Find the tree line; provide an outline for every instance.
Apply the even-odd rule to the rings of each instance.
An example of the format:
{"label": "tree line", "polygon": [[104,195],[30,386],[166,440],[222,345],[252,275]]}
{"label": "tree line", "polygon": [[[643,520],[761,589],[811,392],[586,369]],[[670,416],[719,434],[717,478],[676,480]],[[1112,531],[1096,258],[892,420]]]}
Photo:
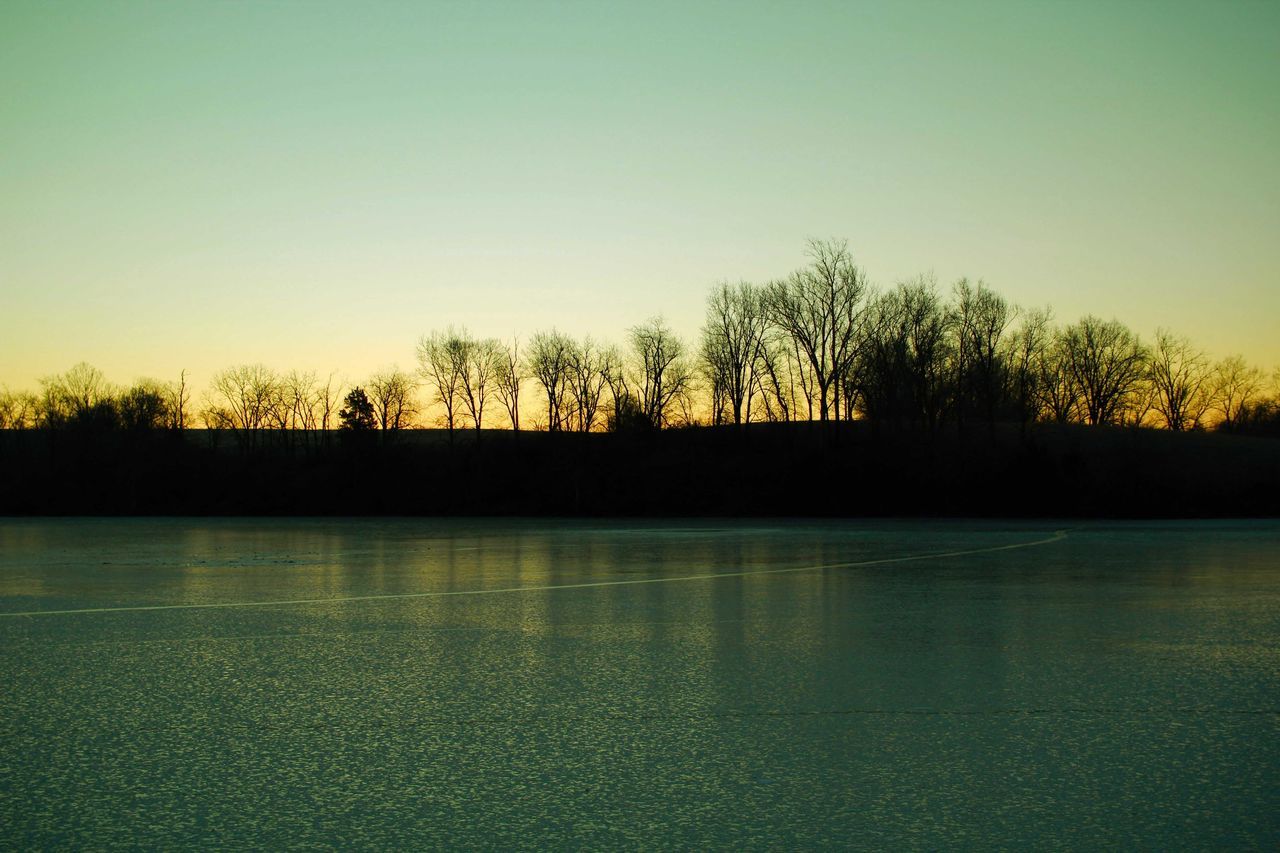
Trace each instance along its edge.
{"label": "tree line", "polygon": [[475,337],[463,326],[432,331],[417,341],[415,370],[385,369],[354,385],[306,371],[277,372],[259,364],[230,367],[213,375],[199,404],[194,404],[185,371],[175,383],[146,379],[118,388],[87,363],[41,380],[38,392],[0,391],[0,429],[83,427],[108,430],[181,430],[191,427],[233,431],[246,448],[256,447],[265,437],[319,447],[341,431],[389,432],[423,426],[479,430],[489,427],[570,432],[773,422],[864,420],[904,428],[935,430],[945,424],[1046,422],[1159,427],[1176,431],[1207,429],[1280,432],[1280,370],[1269,377],[1237,355],[1214,361],[1187,338],[1162,328],[1147,342],[1121,322],[1089,315],[1069,324],[1056,324],[1051,310],[1018,308],[980,281],[959,280],[946,293],[927,275],[883,289],[872,286],[843,241],[811,240],[804,267],[769,283],[720,283],[710,290],[699,340],[683,341],[660,316],[633,326],[621,345],[544,329],[525,341]]}

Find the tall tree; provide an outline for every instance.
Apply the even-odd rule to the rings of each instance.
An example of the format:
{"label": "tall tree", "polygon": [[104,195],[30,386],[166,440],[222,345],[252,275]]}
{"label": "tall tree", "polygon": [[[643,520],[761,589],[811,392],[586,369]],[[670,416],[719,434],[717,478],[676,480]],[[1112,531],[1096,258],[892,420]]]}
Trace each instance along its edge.
{"label": "tall tree", "polygon": [[520,428],[520,393],[522,384],[526,378],[526,369],[521,359],[519,341],[517,337],[508,345],[502,344],[495,350],[495,367],[494,378],[495,390],[507,413],[512,429],[518,432]]}
{"label": "tall tree", "polygon": [[461,395],[464,406],[471,419],[473,427],[478,432],[482,427],[485,406],[498,366],[500,343],[494,339],[475,340],[468,336],[463,338],[463,345],[461,351],[463,362],[461,373]]}
{"label": "tall tree", "polygon": [[1065,362],[1079,396],[1081,407],[1088,424],[1119,424],[1131,395],[1137,391],[1145,376],[1147,352],[1135,334],[1116,320],[1105,321],[1091,315],[1063,330],[1061,340]]}
{"label": "tall tree", "polygon": [[1010,392],[1020,425],[1024,429],[1040,416],[1041,381],[1044,361],[1048,358],[1048,349],[1053,337],[1050,310],[1046,308],[1020,311],[1020,323],[1010,337],[1006,359],[1009,365],[1010,379]]}
{"label": "tall tree", "polygon": [[572,402],[572,427],[580,432],[590,432],[595,425],[603,393],[608,384],[609,361],[607,351],[587,336],[580,342],[576,342],[570,351],[569,362],[569,395]]}
{"label": "tall tree", "polygon": [[25,429],[36,425],[39,400],[32,393],[19,391],[14,392],[4,388],[0,390],[0,429]]}
{"label": "tall tree", "polygon": [[444,407],[444,423],[451,435],[455,428],[462,403],[463,376],[467,369],[468,347],[469,336],[465,329],[456,330],[451,326],[442,332],[437,330],[419,340],[417,352],[420,374],[434,393],[434,399]]}
{"label": "tall tree", "polygon": [[950,400],[953,372],[949,331],[951,318],[938,295],[936,283],[929,276],[921,276],[875,298],[868,309],[864,332],[860,339],[857,373],[868,417],[879,420],[916,422],[933,429],[940,423]]}
{"label": "tall tree", "polygon": [[976,286],[962,278],[954,287],[953,324],[955,364],[956,417],[962,421],[970,410],[993,422],[1006,387],[1007,371],[1004,342],[1005,334],[1012,320],[1012,313],[1006,300],[979,281]]}
{"label": "tall tree", "polygon": [[169,427],[180,432],[186,428],[187,422],[187,408],[190,401],[190,392],[187,382],[187,372],[184,368],[180,373],[178,382],[168,384],[170,394],[168,404],[170,415]]}
{"label": "tall tree", "polygon": [[654,426],[660,428],[667,425],[673,404],[692,385],[693,373],[686,355],[684,344],[672,331],[660,315],[628,331],[635,362],[635,385],[638,390],[640,407],[645,418]]}
{"label": "tall tree", "polygon": [[383,432],[400,430],[410,425],[415,412],[414,395],[416,384],[411,374],[400,370],[396,365],[376,373],[368,380],[366,393],[373,407],[377,425]]}
{"label": "tall tree", "polygon": [[210,388],[211,407],[208,422],[235,430],[244,449],[252,449],[258,444],[261,431],[269,427],[274,416],[281,379],[262,363],[228,368],[214,375]]}
{"label": "tall tree", "polygon": [[150,379],[141,379],[120,394],[117,403],[121,425],[125,428],[134,431],[149,431],[165,428],[172,419],[170,404],[173,395],[171,389],[163,383]]}
{"label": "tall tree", "polygon": [[345,396],[343,408],[339,411],[340,430],[365,432],[374,430],[377,426],[374,407],[363,388],[356,386]]}
{"label": "tall tree", "polygon": [[1082,408],[1082,396],[1079,391],[1068,360],[1063,330],[1055,328],[1051,332],[1043,354],[1039,360],[1037,390],[1040,409],[1048,418],[1057,423],[1080,422],[1085,420]]}
{"label": "tall tree", "polygon": [[1263,374],[1259,368],[1247,364],[1242,356],[1234,355],[1223,359],[1214,366],[1211,377],[1211,406],[1220,416],[1221,425],[1231,429],[1237,425],[1243,412],[1258,398],[1263,386]]}
{"label": "tall tree", "polygon": [[536,332],[531,339],[528,356],[528,371],[542,387],[547,403],[547,430],[560,432],[568,427],[569,390],[571,363],[574,343],[570,337],[553,329],[548,332]]}
{"label": "tall tree", "polygon": [[738,424],[751,420],[751,401],[762,385],[761,375],[765,368],[765,351],[769,326],[766,302],[762,291],[751,283],[741,282],[734,287],[724,282],[714,288],[708,297],[700,354],[703,369],[707,377],[712,398],[713,421],[719,423],[726,413]]}
{"label": "tall tree", "polygon": [[806,361],[816,387],[814,394],[818,400],[820,419],[839,418],[839,395],[832,393],[835,379],[848,371],[854,357],[860,316],[867,287],[864,273],[855,264],[845,242],[810,240],[808,246],[809,266],[795,272],[786,280],[773,282],[767,289],[767,302],[770,319],[789,336],[799,355]]}
{"label": "tall tree", "polygon": [[1175,335],[1166,329],[1158,329],[1148,364],[1148,378],[1151,388],[1153,406],[1169,430],[1180,431],[1198,428],[1211,403],[1210,384],[1210,367],[1207,359],[1201,351],[1195,348],[1187,338]]}
{"label": "tall tree", "polygon": [[56,426],[71,422],[87,424],[103,424],[114,423],[116,417],[114,390],[101,371],[85,362],[80,362],[64,373],[41,379],[42,393],[39,419],[44,426]]}

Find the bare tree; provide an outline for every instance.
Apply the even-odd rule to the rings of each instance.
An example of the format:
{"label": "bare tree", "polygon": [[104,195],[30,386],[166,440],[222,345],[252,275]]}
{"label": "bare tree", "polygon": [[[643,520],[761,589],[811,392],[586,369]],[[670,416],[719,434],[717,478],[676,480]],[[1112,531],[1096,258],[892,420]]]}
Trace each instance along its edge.
{"label": "bare tree", "polygon": [[869,307],[860,340],[858,374],[867,416],[877,420],[920,422],[931,429],[939,424],[949,404],[954,371],[949,330],[952,318],[939,297],[935,281],[930,276],[921,276],[873,299]]}
{"label": "bare tree", "polygon": [[799,355],[807,362],[813,380],[821,420],[840,417],[840,395],[831,393],[836,379],[848,372],[854,355],[860,315],[866,290],[865,275],[854,263],[846,242],[809,240],[807,253],[811,260],[808,266],[794,273],[784,281],[773,282],[767,289],[767,303],[770,319],[790,337]]}
{"label": "bare tree", "polygon": [[132,386],[119,394],[117,405],[121,424],[127,429],[138,431],[147,431],[164,428],[172,421],[173,417],[170,406],[174,395],[171,386],[156,380],[143,378],[139,380]]}
{"label": "bare tree", "polygon": [[796,389],[797,363],[791,358],[787,342],[781,339],[779,334],[770,333],[766,337],[761,353],[760,374],[756,377],[765,420],[772,422],[788,422],[796,419],[798,400]]}
{"label": "bare tree", "polygon": [[643,415],[655,427],[663,427],[668,423],[672,406],[679,396],[688,391],[693,379],[693,371],[686,356],[684,344],[670,329],[662,317],[656,317],[629,330],[629,338],[635,360],[635,385],[638,390],[639,402]]}
{"label": "bare tree", "polygon": [[213,428],[229,427],[236,430],[244,449],[252,449],[257,445],[260,432],[270,426],[278,417],[276,407],[279,397],[281,382],[274,372],[261,364],[231,367],[214,375],[209,389],[210,403],[205,421]]}
{"label": "bare tree", "polygon": [[321,384],[315,371],[293,371],[282,377],[279,398],[284,420],[291,432],[285,441],[291,442],[296,441],[313,450],[327,443],[331,416],[340,396],[340,389],[335,389],[332,374],[327,377],[325,384]]}
{"label": "bare tree", "polygon": [[710,386],[713,423],[719,423],[728,412],[736,425],[751,420],[751,401],[762,385],[769,322],[766,301],[761,290],[750,283],[741,282],[735,286],[723,283],[714,288],[708,298],[706,320],[702,329],[701,362]]}
{"label": "bare tree", "polygon": [[1158,416],[1157,402],[1158,398],[1156,386],[1145,378],[1136,384],[1126,397],[1118,411],[1117,423],[1131,427],[1142,427],[1153,426]]}
{"label": "bare tree", "polygon": [[608,386],[612,363],[609,350],[600,346],[588,336],[572,347],[569,357],[569,395],[572,405],[571,419],[573,428],[581,432],[590,432],[595,425],[604,389]]}
{"label": "bare tree", "polygon": [[952,353],[948,332],[951,319],[938,296],[936,283],[931,276],[920,276],[915,280],[899,287],[899,292],[906,336],[910,383],[915,410],[931,429],[939,424],[946,410],[951,390],[948,373],[948,365]]}
{"label": "bare tree", "polygon": [[1177,336],[1165,329],[1158,329],[1148,364],[1148,377],[1152,393],[1152,406],[1158,412],[1167,428],[1177,431],[1199,428],[1212,401],[1210,380],[1211,374],[1209,362],[1202,352],[1193,347],[1188,338]]}
{"label": "bare tree", "polygon": [[477,432],[482,428],[484,410],[492,380],[498,369],[498,356],[501,345],[496,339],[473,340],[468,336],[464,336],[461,352],[463,360],[461,375],[461,396],[465,407]]}
{"label": "bare tree", "polygon": [[[268,428],[279,431],[278,439],[284,446],[292,446],[295,438],[293,427],[293,396],[289,385],[290,377],[286,375],[277,375],[276,380],[267,410],[267,422]],[[300,377],[306,374],[299,374],[295,371],[296,375]]]}
{"label": "bare tree", "polygon": [[233,416],[227,407],[219,405],[211,400],[207,400],[204,408],[200,410],[199,415],[205,429],[210,431],[229,430],[235,430],[236,424]]}
{"label": "bare tree", "polygon": [[326,383],[322,387],[317,381],[316,390],[316,395],[318,415],[318,422],[321,433],[327,443],[333,417],[343,397],[341,383],[334,383],[335,374],[331,372],[326,379]]}
{"label": "bare tree", "polygon": [[186,414],[188,405],[190,401],[190,391],[187,384],[186,375],[187,371],[183,369],[180,373],[178,383],[171,383],[166,386],[169,391],[168,406],[170,417],[168,428],[181,432],[186,429],[187,418]]}
{"label": "bare tree", "polygon": [[1009,339],[1006,358],[1009,368],[1010,391],[1021,427],[1025,430],[1027,424],[1037,419],[1040,413],[1041,382],[1044,362],[1049,356],[1049,347],[1053,337],[1050,309],[1020,311],[1020,323]]}
{"label": "bare tree", "polygon": [[468,346],[469,337],[465,329],[459,331],[451,327],[442,332],[434,332],[420,339],[418,349],[419,372],[435,393],[435,401],[444,406],[444,422],[451,435],[455,428],[462,399],[463,378],[467,368]]}
{"label": "bare tree", "polygon": [[520,389],[526,377],[526,369],[521,360],[519,341],[517,337],[508,345],[499,344],[494,355],[495,361],[494,382],[495,390],[507,413],[513,430],[520,431]]}
{"label": "bare tree", "polygon": [[1214,366],[1210,379],[1211,393],[1211,408],[1221,415],[1221,425],[1231,428],[1237,425],[1242,414],[1258,397],[1263,387],[1263,374],[1259,368],[1247,364],[1242,356],[1234,355],[1223,359]]}
{"label": "bare tree", "polygon": [[380,429],[385,432],[399,430],[409,426],[415,413],[414,394],[416,384],[410,374],[400,370],[396,365],[373,374],[367,384],[367,395],[373,407],[376,421]]}
{"label": "bare tree", "polygon": [[39,400],[32,394],[28,392],[12,392],[6,388],[0,391],[0,429],[25,429],[36,425]]}
{"label": "bare tree", "polygon": [[84,362],[80,362],[64,373],[40,379],[43,392],[40,403],[39,421],[46,426],[56,426],[71,420],[82,422],[114,420],[114,390],[101,371]]}
{"label": "bare tree", "polygon": [[616,345],[610,345],[602,350],[600,358],[600,371],[609,390],[611,411],[606,420],[606,428],[616,429],[618,425],[625,423],[631,415],[639,414],[639,404],[632,391],[626,367],[626,360]]}
{"label": "bare tree", "polygon": [[531,338],[528,359],[528,371],[542,387],[547,401],[547,421],[546,428],[550,431],[562,431],[568,426],[569,393],[571,362],[574,342],[566,335],[553,329],[548,332],[538,332]]}
{"label": "bare tree", "polygon": [[1146,352],[1135,334],[1116,320],[1104,321],[1094,316],[1088,316],[1062,331],[1063,356],[1079,396],[1085,419],[1091,424],[1120,423],[1129,399],[1139,388],[1146,373]]}
{"label": "bare tree", "polygon": [[280,377],[279,402],[280,415],[279,420],[284,423],[284,428],[294,431],[301,431],[303,436],[308,436],[317,429],[316,416],[316,374],[311,371],[292,370],[286,375]]}
{"label": "bare tree", "polygon": [[1050,419],[1058,423],[1078,422],[1084,420],[1081,407],[1081,398],[1068,361],[1063,332],[1059,329],[1054,329],[1038,364],[1037,394],[1041,411]]}
{"label": "bare tree", "polygon": [[979,281],[975,287],[962,278],[954,287],[953,331],[956,374],[954,379],[957,398],[956,415],[962,422],[968,408],[973,408],[990,422],[995,421],[996,411],[1006,387],[1007,366],[1004,360],[1004,336],[1013,318],[1008,302]]}

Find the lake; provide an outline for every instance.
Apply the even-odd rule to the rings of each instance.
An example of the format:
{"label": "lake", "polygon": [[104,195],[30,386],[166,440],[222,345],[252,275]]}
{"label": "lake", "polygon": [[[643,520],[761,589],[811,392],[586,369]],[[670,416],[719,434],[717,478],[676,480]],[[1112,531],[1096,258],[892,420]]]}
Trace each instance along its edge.
{"label": "lake", "polygon": [[0,519],[0,847],[170,847],[801,848],[832,847],[1276,848],[1280,830],[1280,522],[1087,523],[912,521],[665,522],[376,519]]}

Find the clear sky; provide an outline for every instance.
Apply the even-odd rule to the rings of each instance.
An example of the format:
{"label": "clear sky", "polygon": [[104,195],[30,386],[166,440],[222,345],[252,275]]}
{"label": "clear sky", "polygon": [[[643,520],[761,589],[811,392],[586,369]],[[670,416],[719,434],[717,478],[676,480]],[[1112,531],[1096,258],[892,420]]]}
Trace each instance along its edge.
{"label": "clear sky", "polygon": [[86,359],[118,382],[188,370],[199,388],[216,369],[247,361],[362,378],[383,365],[412,366],[417,337],[450,322],[504,338],[551,326],[617,341],[629,326],[661,311],[686,335],[698,329],[707,287],[721,279],[769,280],[800,265],[805,237],[846,237],[873,282],[883,286],[931,270],[944,285],[963,275],[982,279],[1019,304],[1052,306],[1064,321],[1088,312],[1123,320],[1148,337],[1161,324],[1185,333],[1216,356],[1237,352],[1270,369],[1280,355],[1280,2],[640,3],[3,2],[0,6],[0,383],[19,389]]}

